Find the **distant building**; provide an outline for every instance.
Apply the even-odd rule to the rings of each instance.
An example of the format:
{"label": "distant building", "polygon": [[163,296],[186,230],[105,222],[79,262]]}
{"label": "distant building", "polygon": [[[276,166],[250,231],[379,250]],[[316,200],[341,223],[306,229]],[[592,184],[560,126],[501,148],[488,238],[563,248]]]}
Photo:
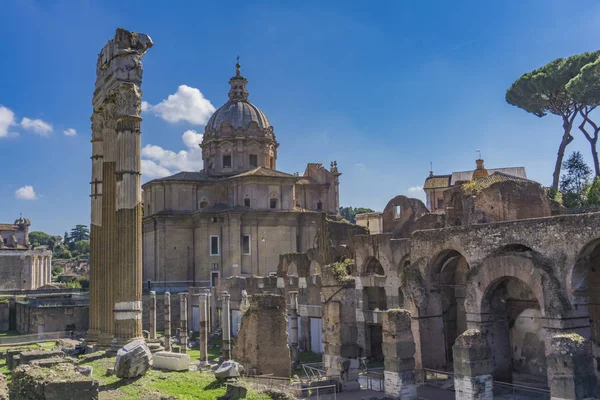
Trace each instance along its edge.
{"label": "distant building", "polygon": [[0,290],[26,290],[35,289],[51,282],[51,260],[52,252],[45,246],[34,248],[30,245],[28,236],[30,223],[29,219],[23,218],[19,218],[12,224],[0,224],[0,273],[2,277],[0,280]]}
{"label": "distant building", "polygon": [[236,75],[230,79],[229,100],[213,114],[207,123],[201,147],[204,167],[201,171],[182,172],[144,184],[143,253],[143,281],[189,283],[208,280],[215,286],[220,279],[232,276],[268,275],[276,272],[280,254],[306,251],[312,247],[324,213],[331,218],[337,218],[339,213],[339,171],[334,161],[329,169],[319,163],[308,163],[303,175],[287,173],[277,170],[277,151],[279,144],[276,140],[273,127],[265,114],[248,100],[247,81],[240,73],[238,64]]}
{"label": "distant building", "polygon": [[378,234],[383,233],[383,220],[381,212],[372,212],[366,213],[356,214],[355,219],[356,217],[356,224],[360,226],[366,227],[369,231],[370,234]]}
{"label": "distant building", "polygon": [[475,161],[477,166],[475,170],[464,171],[443,175],[435,175],[430,170],[430,175],[425,181],[423,188],[426,194],[426,206],[432,212],[442,212],[445,210],[444,197],[444,192],[450,188],[461,185],[472,180],[486,177],[498,173],[504,175],[523,179],[527,179],[525,167],[510,167],[491,169],[485,169],[484,164],[484,160],[479,159]]}

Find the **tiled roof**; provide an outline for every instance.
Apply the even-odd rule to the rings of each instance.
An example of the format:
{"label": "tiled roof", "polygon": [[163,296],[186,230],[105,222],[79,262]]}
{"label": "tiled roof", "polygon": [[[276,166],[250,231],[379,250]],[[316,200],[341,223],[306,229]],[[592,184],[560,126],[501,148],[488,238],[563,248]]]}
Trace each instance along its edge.
{"label": "tiled roof", "polygon": [[290,174],[275,170],[262,167],[256,167],[258,168],[238,174],[229,178],[235,178],[249,176],[257,176],[274,177],[291,178],[295,178],[295,176]]}
{"label": "tiled roof", "polygon": [[14,231],[19,230],[18,226],[16,226],[12,224],[0,224],[0,231]]}
{"label": "tiled roof", "polygon": [[511,181],[520,182],[526,182],[537,183],[537,182],[523,178],[497,171],[484,178],[474,181],[474,190],[481,190],[487,188],[496,183],[501,182]]}
{"label": "tiled roof", "polygon": [[[526,171],[524,167],[510,167],[506,168],[487,169],[489,176],[497,172],[504,173],[502,174],[513,176],[520,178],[527,179]],[[469,181],[472,179],[473,174],[474,170],[469,170],[471,171],[452,172],[450,186],[456,185],[458,182]]]}
{"label": "tiled roof", "polygon": [[219,179],[216,177],[212,177],[207,175],[202,171],[198,172],[194,171],[193,172],[189,171],[183,171],[173,175],[161,178],[156,179],[149,182],[160,181],[215,181]]}
{"label": "tiled roof", "polygon": [[445,188],[449,187],[451,175],[440,175],[436,176],[428,177],[426,180],[423,188],[428,189]]}

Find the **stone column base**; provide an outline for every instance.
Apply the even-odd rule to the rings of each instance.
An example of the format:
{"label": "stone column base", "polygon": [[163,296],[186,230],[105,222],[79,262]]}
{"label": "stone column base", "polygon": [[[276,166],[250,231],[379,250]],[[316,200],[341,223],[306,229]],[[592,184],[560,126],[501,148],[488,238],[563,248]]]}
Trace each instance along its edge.
{"label": "stone column base", "polygon": [[91,329],[87,331],[87,332],[85,341],[88,343],[96,343],[100,340],[99,339],[101,332],[100,330],[92,329]]}
{"label": "stone column base", "polygon": [[404,399],[417,399],[417,389],[414,371],[398,372],[384,371],[384,386],[386,395],[398,397]]}
{"label": "stone column base", "polygon": [[106,333],[100,333],[98,341],[98,347],[101,349],[106,349],[110,347],[112,342],[113,336],[113,335]]}
{"label": "stone column base", "polygon": [[455,375],[454,380],[454,387],[456,395],[456,398],[467,400],[493,400],[493,380],[492,375],[481,375],[472,377],[466,376]]}

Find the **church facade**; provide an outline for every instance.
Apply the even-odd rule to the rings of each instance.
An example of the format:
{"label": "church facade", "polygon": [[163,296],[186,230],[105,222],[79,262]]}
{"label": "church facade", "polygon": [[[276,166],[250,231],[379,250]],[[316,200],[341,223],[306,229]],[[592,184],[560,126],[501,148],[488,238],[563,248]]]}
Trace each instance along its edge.
{"label": "church facade", "polygon": [[220,279],[232,276],[265,276],[276,272],[280,254],[304,251],[311,248],[323,213],[336,218],[339,213],[339,173],[335,161],[327,170],[322,164],[308,163],[303,175],[277,171],[277,151],[279,146],[272,126],[265,114],[248,100],[247,81],[240,73],[240,65],[236,64],[236,76],[230,79],[229,100],[212,115],[206,126],[202,144],[203,171],[181,172],[171,176],[150,181],[143,185],[144,212],[143,225],[143,280],[165,285],[174,281],[187,282],[194,285],[207,280],[214,287]]}

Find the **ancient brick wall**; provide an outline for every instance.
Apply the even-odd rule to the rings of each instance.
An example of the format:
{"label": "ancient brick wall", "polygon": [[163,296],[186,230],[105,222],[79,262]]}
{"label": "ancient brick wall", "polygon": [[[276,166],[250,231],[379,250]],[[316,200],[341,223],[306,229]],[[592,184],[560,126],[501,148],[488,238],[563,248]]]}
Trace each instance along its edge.
{"label": "ancient brick wall", "polygon": [[43,332],[53,332],[69,330],[84,331],[88,329],[89,317],[89,306],[49,306],[33,307],[26,303],[22,302],[16,302],[16,329],[19,334],[31,334],[38,333],[39,326],[43,326]]}

